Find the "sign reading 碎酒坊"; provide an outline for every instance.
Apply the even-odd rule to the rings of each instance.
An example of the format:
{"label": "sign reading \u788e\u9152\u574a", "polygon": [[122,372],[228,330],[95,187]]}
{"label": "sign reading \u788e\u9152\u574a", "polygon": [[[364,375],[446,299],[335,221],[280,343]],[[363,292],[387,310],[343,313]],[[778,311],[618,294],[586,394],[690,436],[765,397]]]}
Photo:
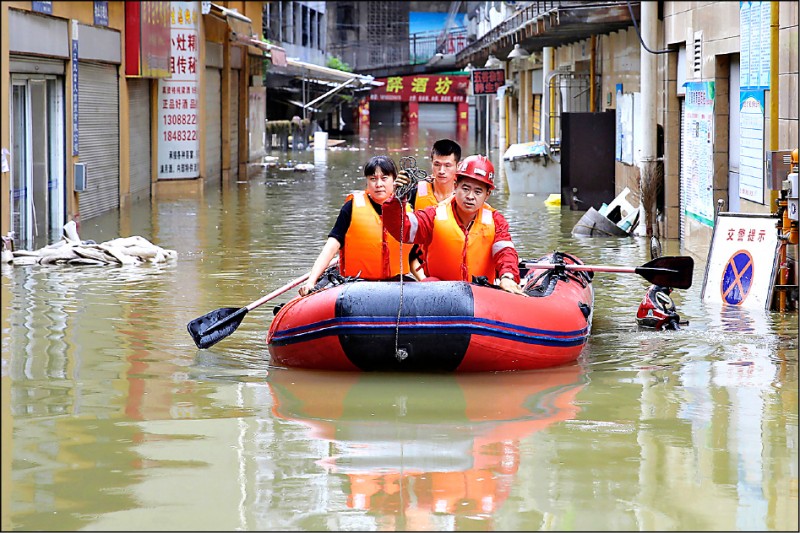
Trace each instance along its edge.
{"label": "sign reading \u788e\u9152\u574a", "polygon": [[370,92],[369,100],[376,101],[416,102],[425,103],[455,103],[466,102],[466,98],[469,84],[469,77],[462,75],[416,75],[414,76],[379,78],[375,80],[384,84],[374,88]]}

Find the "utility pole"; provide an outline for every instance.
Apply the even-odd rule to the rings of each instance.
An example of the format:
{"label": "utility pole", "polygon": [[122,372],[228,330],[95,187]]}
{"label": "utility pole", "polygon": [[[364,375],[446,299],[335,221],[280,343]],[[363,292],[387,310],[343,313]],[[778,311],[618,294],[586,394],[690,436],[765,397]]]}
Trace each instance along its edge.
{"label": "utility pole", "polygon": [[659,177],[659,163],[656,159],[657,153],[657,144],[656,140],[657,132],[656,110],[657,98],[657,56],[645,49],[645,45],[652,50],[656,50],[657,32],[657,18],[658,2],[641,2],[641,34],[642,44],[640,55],[641,87],[641,114],[643,122],[642,141],[642,153],[639,154],[641,199],[640,204],[640,224],[637,229],[637,234],[652,237],[654,233],[653,228],[656,224],[655,215],[656,194]]}

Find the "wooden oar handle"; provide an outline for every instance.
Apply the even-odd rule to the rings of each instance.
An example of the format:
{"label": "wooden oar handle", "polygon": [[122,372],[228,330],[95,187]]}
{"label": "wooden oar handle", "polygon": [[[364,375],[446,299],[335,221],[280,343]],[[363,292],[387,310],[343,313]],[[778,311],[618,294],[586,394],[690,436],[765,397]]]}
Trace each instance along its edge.
{"label": "wooden oar handle", "polygon": [[[275,290],[259,299],[246,306],[247,310],[250,311],[256,308],[299,285],[306,281],[310,275],[310,271],[296,278],[280,288]],[[335,265],[338,261],[338,255],[329,262],[328,267]]]}
{"label": "wooden oar handle", "polygon": [[532,269],[550,269],[563,268],[567,270],[586,271],[614,272],[627,273],[636,273],[636,269],[631,267],[611,266],[599,266],[576,264],[557,264],[535,263],[524,263],[525,267]]}

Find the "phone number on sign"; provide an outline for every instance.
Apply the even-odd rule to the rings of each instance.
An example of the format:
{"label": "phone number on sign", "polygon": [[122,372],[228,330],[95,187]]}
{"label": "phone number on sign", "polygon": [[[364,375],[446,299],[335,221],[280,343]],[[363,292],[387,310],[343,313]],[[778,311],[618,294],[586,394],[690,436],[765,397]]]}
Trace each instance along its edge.
{"label": "phone number on sign", "polygon": [[197,118],[196,114],[168,114],[163,117],[165,125],[195,125],[197,122]]}
{"label": "phone number on sign", "polygon": [[179,130],[177,131],[167,131],[163,132],[164,140],[167,141],[192,141],[197,140],[197,132],[194,130]]}

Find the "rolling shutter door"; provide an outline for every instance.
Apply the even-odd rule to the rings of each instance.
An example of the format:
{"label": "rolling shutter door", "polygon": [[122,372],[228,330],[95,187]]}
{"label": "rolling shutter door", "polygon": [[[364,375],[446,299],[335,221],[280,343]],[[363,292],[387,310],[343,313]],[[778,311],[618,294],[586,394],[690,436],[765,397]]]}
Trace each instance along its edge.
{"label": "rolling shutter door", "polygon": [[205,142],[206,176],[206,180],[220,180],[222,159],[221,128],[221,77],[219,68],[206,67],[206,135]]}
{"label": "rolling shutter door", "polygon": [[151,192],[151,127],[150,84],[148,79],[128,79],[130,130],[129,144],[130,148],[130,174],[131,200],[135,202],[140,199],[149,199]]}
{"label": "rolling shutter door", "polygon": [[92,218],[102,213],[119,207],[119,107],[117,67],[113,65],[100,65],[79,62],[79,161],[86,164],[87,178],[87,189],[79,194],[79,214],[82,221]]}
{"label": "rolling shutter door", "polygon": [[442,132],[443,136],[447,136],[454,137],[457,130],[457,104],[445,103],[447,104],[435,103],[419,103],[419,119],[418,126],[421,131],[434,130],[438,132]]}
{"label": "rolling shutter door", "polygon": [[238,178],[238,153],[239,95],[239,70],[231,70],[230,115],[230,177],[234,179]]}

